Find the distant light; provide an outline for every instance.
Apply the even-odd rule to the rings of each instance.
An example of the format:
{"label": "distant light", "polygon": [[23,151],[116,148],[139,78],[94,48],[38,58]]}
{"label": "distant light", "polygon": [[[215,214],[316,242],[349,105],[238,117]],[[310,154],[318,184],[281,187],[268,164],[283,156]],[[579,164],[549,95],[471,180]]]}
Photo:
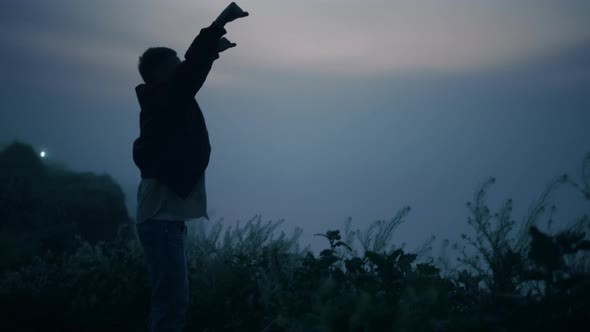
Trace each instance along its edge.
{"label": "distant light", "polygon": [[45,151],[41,151],[40,153],[40,157],[43,158],[46,156],[46,152]]}

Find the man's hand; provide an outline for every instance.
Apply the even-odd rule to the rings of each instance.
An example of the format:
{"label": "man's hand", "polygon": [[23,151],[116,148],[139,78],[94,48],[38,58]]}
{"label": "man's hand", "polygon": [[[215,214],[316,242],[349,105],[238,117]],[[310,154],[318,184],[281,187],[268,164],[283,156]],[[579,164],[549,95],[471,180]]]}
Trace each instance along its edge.
{"label": "man's hand", "polygon": [[233,43],[226,38],[224,37],[222,37],[219,41],[217,51],[218,49],[218,53],[220,53],[230,48],[232,48],[236,46],[238,44],[234,43]]}
{"label": "man's hand", "polygon": [[234,2],[232,2],[225,8],[215,21],[222,26],[239,18],[245,17],[249,15],[249,13],[244,11]]}

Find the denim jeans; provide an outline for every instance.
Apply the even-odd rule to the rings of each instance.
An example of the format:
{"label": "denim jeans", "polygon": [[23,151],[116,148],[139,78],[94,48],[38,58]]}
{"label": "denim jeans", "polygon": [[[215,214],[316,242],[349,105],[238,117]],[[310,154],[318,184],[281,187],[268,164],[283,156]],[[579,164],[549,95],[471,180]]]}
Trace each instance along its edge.
{"label": "denim jeans", "polygon": [[187,264],[186,259],[186,249],[187,229],[184,221],[162,220],[151,219],[137,224],[137,233],[145,254],[148,275],[151,292],[149,327],[149,332],[183,332],[186,319],[186,314],[189,302]]}

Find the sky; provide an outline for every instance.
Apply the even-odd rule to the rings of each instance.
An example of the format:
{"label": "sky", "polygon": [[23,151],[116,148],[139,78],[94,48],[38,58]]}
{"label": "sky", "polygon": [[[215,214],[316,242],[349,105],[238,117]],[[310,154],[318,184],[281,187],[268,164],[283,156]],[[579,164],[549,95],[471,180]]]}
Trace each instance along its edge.
{"label": "sky", "polygon": [[[490,175],[498,179],[489,196],[494,208],[507,198],[514,198],[514,219],[519,220],[553,177],[566,173],[579,176],[582,159],[590,150],[590,1],[505,0],[409,1],[298,0],[248,1],[237,2],[251,16],[228,24],[226,37],[238,45],[220,56],[196,98],[202,108],[210,134],[212,153],[206,176],[210,221],[222,220],[228,225],[260,215],[265,221],[285,219],[282,228],[288,233],[295,227],[303,228],[302,243],[317,249],[326,245],[312,234],[342,227],[349,216],[354,228],[362,229],[375,220],[388,220],[407,204],[413,209],[393,239],[415,248],[432,235],[453,240],[468,230],[466,202],[471,200],[478,185]],[[138,56],[150,46],[169,46],[182,56],[197,33],[213,21],[229,1],[144,1],[2,0],[0,8],[0,145],[19,139],[47,152],[47,158],[76,170],[111,174],[125,190],[130,215],[134,216],[139,172],[132,160],[132,144],[139,134],[139,108],[133,87],[142,82],[137,70]],[[555,196],[564,226],[590,208],[575,191],[564,188]]]}

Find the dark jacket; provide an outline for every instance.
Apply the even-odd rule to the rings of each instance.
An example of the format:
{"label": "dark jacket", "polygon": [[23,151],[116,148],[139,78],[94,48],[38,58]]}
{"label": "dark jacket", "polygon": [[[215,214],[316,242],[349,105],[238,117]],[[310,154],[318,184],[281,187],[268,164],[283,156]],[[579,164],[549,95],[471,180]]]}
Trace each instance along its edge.
{"label": "dark jacket", "polygon": [[217,49],[219,40],[226,32],[224,28],[215,24],[202,29],[185,54],[185,60],[181,62],[170,80],[156,84],[139,84],[135,89],[141,107],[140,116],[140,136],[133,143],[133,159],[141,174],[141,178],[154,178],[167,185],[183,199],[187,197],[208,166],[211,149],[208,132],[203,114],[194,97],[202,86],[214,62],[219,56]]}

